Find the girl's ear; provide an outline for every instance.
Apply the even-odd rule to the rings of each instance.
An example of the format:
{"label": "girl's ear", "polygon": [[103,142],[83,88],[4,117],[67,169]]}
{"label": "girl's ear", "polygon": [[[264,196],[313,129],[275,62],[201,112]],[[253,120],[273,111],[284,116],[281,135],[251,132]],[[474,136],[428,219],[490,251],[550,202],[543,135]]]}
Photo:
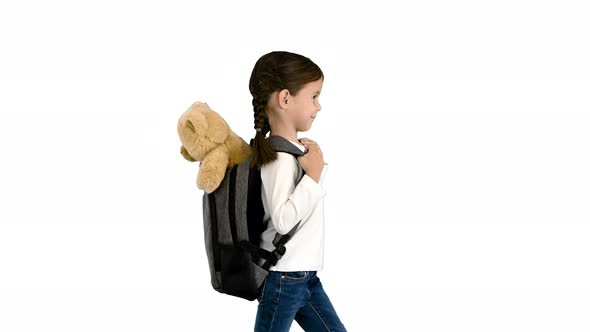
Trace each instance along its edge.
{"label": "girl's ear", "polygon": [[272,95],[270,96],[276,99],[274,101],[275,105],[278,104],[278,107],[284,109],[288,105],[288,101],[290,94],[288,90],[284,89],[279,91]]}

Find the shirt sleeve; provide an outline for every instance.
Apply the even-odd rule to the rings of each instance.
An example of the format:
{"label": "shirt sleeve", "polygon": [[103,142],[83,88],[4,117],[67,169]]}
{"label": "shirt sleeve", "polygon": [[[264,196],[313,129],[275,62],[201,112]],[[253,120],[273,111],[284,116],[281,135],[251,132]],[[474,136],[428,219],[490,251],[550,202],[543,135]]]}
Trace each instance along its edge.
{"label": "shirt sleeve", "polygon": [[305,174],[299,183],[295,185],[297,173],[297,160],[290,154],[283,152],[277,152],[277,159],[261,167],[261,178],[270,211],[271,220],[276,231],[280,234],[287,234],[299,221],[304,220],[309,217],[317,203],[324,197],[326,193],[322,185],[316,182],[309,176]]}

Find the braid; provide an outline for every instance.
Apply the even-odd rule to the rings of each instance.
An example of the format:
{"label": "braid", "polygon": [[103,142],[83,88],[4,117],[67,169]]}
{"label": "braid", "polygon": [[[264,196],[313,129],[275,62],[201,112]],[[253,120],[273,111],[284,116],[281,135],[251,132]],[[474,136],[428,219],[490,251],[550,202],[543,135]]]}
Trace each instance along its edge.
{"label": "braid", "polygon": [[251,165],[259,168],[264,164],[274,160],[277,158],[276,152],[271,147],[265,137],[270,128],[265,110],[265,102],[255,95],[252,101],[254,112],[254,123],[257,130],[256,135],[252,142],[252,147],[254,151],[252,158]]}
{"label": "braid", "polygon": [[[265,111],[265,107],[263,103],[259,102],[259,100],[255,98],[254,98],[252,104],[253,102],[254,112],[254,128],[259,128],[263,129],[267,121]],[[267,134],[265,133],[263,132],[263,134]]]}

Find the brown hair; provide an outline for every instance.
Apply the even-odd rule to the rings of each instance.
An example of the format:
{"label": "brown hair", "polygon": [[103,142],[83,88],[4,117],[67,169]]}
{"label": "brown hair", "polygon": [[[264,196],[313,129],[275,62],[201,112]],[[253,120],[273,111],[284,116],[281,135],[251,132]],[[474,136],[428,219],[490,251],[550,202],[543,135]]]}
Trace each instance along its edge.
{"label": "brown hair", "polygon": [[306,83],[325,78],[323,73],[319,67],[307,57],[294,53],[283,51],[274,51],[264,55],[259,58],[254,67],[250,78],[249,87],[250,92],[253,98],[252,103],[254,111],[254,128],[257,129],[256,136],[251,140],[252,152],[251,166],[255,166],[259,169],[265,164],[277,159],[277,155],[268,142],[265,137],[270,130],[266,108],[270,96],[273,92],[287,89],[292,96],[296,96]]}

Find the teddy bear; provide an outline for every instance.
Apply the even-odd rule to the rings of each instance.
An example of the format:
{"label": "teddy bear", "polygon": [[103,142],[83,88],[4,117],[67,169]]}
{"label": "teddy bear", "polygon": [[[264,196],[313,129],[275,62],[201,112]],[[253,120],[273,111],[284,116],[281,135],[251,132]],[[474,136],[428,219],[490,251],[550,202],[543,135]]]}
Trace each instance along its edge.
{"label": "teddy bear", "polygon": [[181,116],[178,121],[177,129],[182,145],[180,151],[185,159],[192,162],[199,161],[199,169],[196,183],[198,188],[210,193],[217,189],[224,177],[227,170],[250,157],[251,153],[251,148],[243,139],[233,132],[224,119],[204,102],[196,101]]}

